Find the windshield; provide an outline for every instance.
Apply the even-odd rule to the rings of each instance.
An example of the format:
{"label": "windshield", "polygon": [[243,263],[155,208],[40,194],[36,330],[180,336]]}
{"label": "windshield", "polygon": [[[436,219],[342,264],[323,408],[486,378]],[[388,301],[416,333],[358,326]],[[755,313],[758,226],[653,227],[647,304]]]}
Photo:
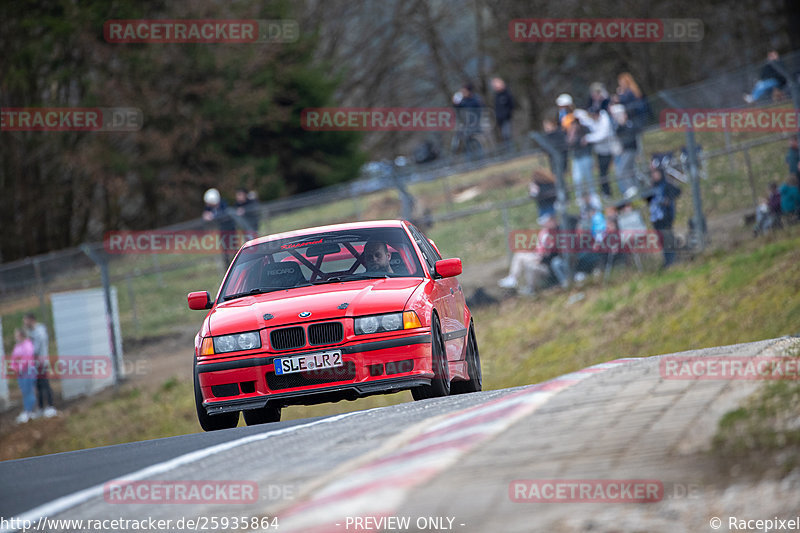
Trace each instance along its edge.
{"label": "windshield", "polygon": [[358,230],[326,232],[296,236],[267,242],[245,248],[237,257],[223,286],[220,299],[228,300],[243,296],[318,284],[391,277],[423,277],[423,271],[410,240],[403,228],[371,228]]}

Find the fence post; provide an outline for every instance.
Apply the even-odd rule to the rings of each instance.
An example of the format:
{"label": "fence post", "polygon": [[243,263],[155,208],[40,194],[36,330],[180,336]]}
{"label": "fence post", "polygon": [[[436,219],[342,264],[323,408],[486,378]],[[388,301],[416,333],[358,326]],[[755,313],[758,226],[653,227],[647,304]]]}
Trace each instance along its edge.
{"label": "fence post", "polygon": [[745,161],[748,179],[750,185],[753,202],[755,208],[758,209],[758,200],[756,187],[755,180],[752,167],[748,149],[743,150],[743,156]]}
{"label": "fence post", "polygon": [[114,377],[113,383],[114,389],[118,388],[119,382],[121,375],[118,358],[116,333],[112,318],[112,309],[110,280],[108,262],[107,258],[104,253],[99,253],[86,244],[82,244],[80,249],[94,262],[100,267],[103,289],[105,298],[106,320],[111,339],[111,352],[112,356]]}
{"label": "fence post", "polygon": [[694,133],[693,129],[689,128],[686,133],[687,139],[687,148],[689,159],[689,166],[692,191],[694,212],[693,213],[693,231],[701,252],[705,249],[706,241],[706,224],[702,208],[702,202],[698,169],[699,165],[697,154],[697,150]]}
{"label": "fence post", "polygon": [[400,197],[401,203],[401,219],[410,220],[413,218],[414,208],[416,202],[413,196],[406,187],[402,177],[398,175],[395,166],[392,164],[391,178]]}
{"label": "fence post", "polygon": [[362,219],[361,207],[360,198],[352,186],[350,189],[351,201],[352,199],[355,215],[355,219],[360,222]]}
{"label": "fence post", "polygon": [[[160,267],[160,261],[157,253],[150,253],[151,257],[154,268],[158,286],[160,288],[164,288],[165,286],[162,273]],[[224,266],[227,268],[227,265]]]}
{"label": "fence post", "polygon": [[40,316],[45,317],[47,316],[46,309],[45,296],[44,283],[40,265],[41,261],[40,257],[37,256],[32,259],[32,263],[36,281],[38,301],[39,299]]}
{"label": "fence post", "polygon": [[729,129],[725,128],[723,132],[724,136],[725,149],[728,153],[727,155],[730,171],[732,174],[735,173],[735,166],[732,148],[731,134]]}
{"label": "fence post", "polygon": [[[559,225],[562,230],[568,229],[568,223],[566,209],[567,204],[566,189],[566,185],[564,179],[564,172],[565,164],[562,153],[540,132],[532,131],[528,135],[543,148],[548,154],[551,159],[555,171],[556,183],[556,199],[555,208]],[[567,280],[571,285],[572,275],[570,261],[565,259]]]}
{"label": "fence post", "polygon": [[135,291],[134,291],[130,274],[126,274],[126,283],[128,295],[132,311],[132,316],[134,324],[134,328],[137,339],[140,339],[140,328],[135,297]]}
{"label": "fence post", "polygon": [[[693,201],[693,213],[692,222],[694,237],[701,252],[705,249],[706,241],[706,225],[702,207],[702,202],[699,179],[699,163],[697,153],[697,148],[693,129],[689,127],[686,132],[687,148],[689,163],[689,170]],[[680,104],[668,93],[661,90],[658,94],[670,105],[677,109],[682,109],[685,107]]]}
{"label": "fence post", "polygon": [[442,184],[445,197],[446,205],[446,210],[448,213],[452,212],[452,205],[453,203],[452,194],[449,181],[449,175],[446,175],[442,180]]}
{"label": "fence post", "polygon": [[511,231],[509,217],[507,207],[504,205],[501,209],[502,218],[504,227],[504,232],[506,237],[507,249],[508,247],[507,255],[510,263],[513,257],[513,252],[510,245],[508,245]]}

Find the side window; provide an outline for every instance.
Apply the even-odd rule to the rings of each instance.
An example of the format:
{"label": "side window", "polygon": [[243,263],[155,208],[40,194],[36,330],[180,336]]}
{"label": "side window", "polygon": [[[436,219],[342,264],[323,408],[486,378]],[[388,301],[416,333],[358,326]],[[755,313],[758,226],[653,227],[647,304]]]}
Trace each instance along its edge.
{"label": "side window", "polygon": [[426,239],[426,241],[429,245],[432,253],[436,261],[441,260],[442,258],[436,247],[430,241]]}
{"label": "side window", "polygon": [[436,260],[436,255],[429,242],[416,227],[410,225],[411,232],[417,245],[420,249],[430,272],[433,273]]}

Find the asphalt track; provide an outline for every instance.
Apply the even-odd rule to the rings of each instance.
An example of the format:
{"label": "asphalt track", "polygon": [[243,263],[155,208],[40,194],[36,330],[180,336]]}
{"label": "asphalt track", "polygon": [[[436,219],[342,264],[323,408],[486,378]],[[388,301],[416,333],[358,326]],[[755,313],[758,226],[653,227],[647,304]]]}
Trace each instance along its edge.
{"label": "asphalt track", "polygon": [[[693,487],[709,487],[709,472],[697,467],[696,458],[707,447],[720,416],[741,403],[760,384],[753,380],[665,380],[659,370],[659,357],[623,359],[588,368],[538,385],[429,400],[323,418],[278,423],[92,449],[0,463],[0,531],[19,530],[26,519],[40,531],[114,531],[150,529],[157,520],[172,521],[155,529],[166,531],[225,530],[302,531],[693,531],[689,519],[708,527],[710,509],[702,499],[674,501]],[[528,480],[650,480],[662,487],[658,502],[614,502],[604,504],[566,501],[559,505],[518,500],[514,483]],[[748,356],[780,353],[797,340],[786,338],[683,353],[694,356]],[[165,490],[179,486],[217,487],[200,499],[168,500]],[[601,510],[610,506],[630,517],[632,527],[605,524]],[[128,520],[96,528],[89,522],[67,525],[38,520],[44,516],[47,520]],[[658,509],[684,503],[695,514],[679,513],[670,522]],[[126,481],[147,491],[118,492]],[[239,485],[251,488],[240,496],[230,490]]]}

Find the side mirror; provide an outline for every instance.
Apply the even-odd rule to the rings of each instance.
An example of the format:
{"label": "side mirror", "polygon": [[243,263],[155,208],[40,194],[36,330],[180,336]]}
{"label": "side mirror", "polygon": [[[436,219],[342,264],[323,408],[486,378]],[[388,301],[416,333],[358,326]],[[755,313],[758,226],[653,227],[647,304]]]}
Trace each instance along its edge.
{"label": "side mirror", "polygon": [[198,291],[189,293],[187,297],[188,301],[188,305],[190,309],[195,310],[201,310],[210,309],[212,305],[208,291]]}
{"label": "side mirror", "polygon": [[451,258],[437,261],[434,268],[435,272],[438,277],[445,278],[457,276],[462,273],[462,264],[460,258]]}

